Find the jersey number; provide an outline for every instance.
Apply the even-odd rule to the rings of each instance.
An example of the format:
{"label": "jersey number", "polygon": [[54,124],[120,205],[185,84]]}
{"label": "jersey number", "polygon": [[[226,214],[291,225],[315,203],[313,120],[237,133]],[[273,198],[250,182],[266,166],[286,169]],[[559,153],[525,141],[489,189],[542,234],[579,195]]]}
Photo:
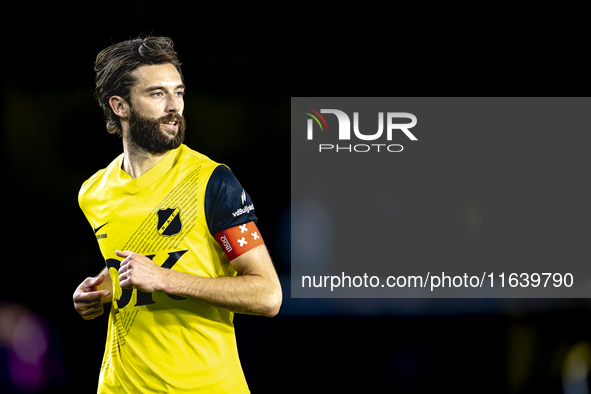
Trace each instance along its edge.
{"label": "jersey number", "polygon": [[[161,266],[162,268],[171,269],[177,262],[188,250],[171,252],[165,262]],[[137,293],[137,303],[133,306],[139,306],[153,304],[155,303],[152,298],[152,293],[149,293],[138,290]],[[124,308],[130,302],[133,292],[137,289],[122,289],[122,293],[121,297],[117,302],[118,308]],[[113,267],[118,271],[120,268],[120,261],[116,259],[107,259],[106,264],[109,269]],[[184,297],[164,293],[173,300],[182,300],[187,299]],[[154,255],[147,255],[146,257],[153,259]]]}

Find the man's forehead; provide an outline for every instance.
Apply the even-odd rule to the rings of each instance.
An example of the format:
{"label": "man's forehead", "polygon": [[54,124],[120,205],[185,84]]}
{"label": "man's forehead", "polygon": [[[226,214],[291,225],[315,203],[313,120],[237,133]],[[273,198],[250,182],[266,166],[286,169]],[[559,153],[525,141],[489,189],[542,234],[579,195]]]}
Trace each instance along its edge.
{"label": "man's forehead", "polygon": [[179,73],[173,64],[167,63],[168,64],[151,65],[141,66],[134,70],[132,74],[136,80],[136,87],[142,88],[143,87],[148,87],[155,84],[164,85],[172,85],[176,86],[183,83]]}

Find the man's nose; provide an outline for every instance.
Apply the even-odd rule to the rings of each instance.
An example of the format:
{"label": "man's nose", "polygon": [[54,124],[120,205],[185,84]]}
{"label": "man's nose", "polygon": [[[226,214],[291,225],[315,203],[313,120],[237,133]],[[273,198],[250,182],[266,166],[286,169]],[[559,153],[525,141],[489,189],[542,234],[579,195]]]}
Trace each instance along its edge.
{"label": "man's nose", "polygon": [[181,106],[180,99],[173,94],[167,95],[167,99],[166,112],[177,113],[175,112],[180,112]]}

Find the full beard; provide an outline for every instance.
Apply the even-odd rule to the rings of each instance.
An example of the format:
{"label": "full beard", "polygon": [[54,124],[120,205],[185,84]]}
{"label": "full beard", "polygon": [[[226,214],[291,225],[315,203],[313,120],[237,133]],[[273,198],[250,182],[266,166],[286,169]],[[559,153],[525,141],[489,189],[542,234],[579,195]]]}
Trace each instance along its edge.
{"label": "full beard", "polygon": [[[186,124],[183,116],[178,113],[172,113],[166,116],[157,119],[145,117],[135,111],[131,107],[129,119],[129,138],[134,145],[152,154],[160,154],[170,150],[178,148],[184,142]],[[169,130],[164,127],[164,123],[176,121],[178,128],[176,132]]]}

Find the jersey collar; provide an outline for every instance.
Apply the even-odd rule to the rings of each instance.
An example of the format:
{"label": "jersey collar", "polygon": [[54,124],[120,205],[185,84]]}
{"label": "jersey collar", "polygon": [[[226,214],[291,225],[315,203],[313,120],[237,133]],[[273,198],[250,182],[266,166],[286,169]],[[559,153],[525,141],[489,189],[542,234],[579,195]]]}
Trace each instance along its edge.
{"label": "jersey collar", "polygon": [[118,178],[119,182],[131,193],[135,193],[148,186],[159,179],[170,170],[180,150],[183,149],[184,145],[182,145],[178,148],[170,151],[159,162],[146,172],[140,176],[134,179],[122,169],[124,155],[122,154],[117,158]]}

